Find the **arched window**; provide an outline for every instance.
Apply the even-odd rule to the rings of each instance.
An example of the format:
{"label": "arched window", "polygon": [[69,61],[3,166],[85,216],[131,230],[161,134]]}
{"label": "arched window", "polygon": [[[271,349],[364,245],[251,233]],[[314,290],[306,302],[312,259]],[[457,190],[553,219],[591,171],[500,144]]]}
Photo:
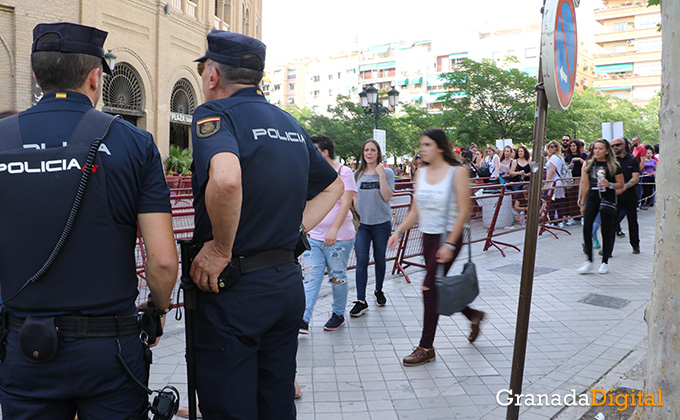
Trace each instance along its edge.
{"label": "arched window", "polygon": [[176,82],[173,88],[170,107],[171,109],[171,121],[176,122],[187,124],[191,124],[191,117],[194,112],[196,105],[194,90],[186,79],[181,79]]}
{"label": "arched window", "polygon": [[118,63],[115,67],[111,76],[105,75],[104,79],[103,94],[103,110],[106,112],[140,117],[144,116],[143,109],[143,94],[139,77],[133,68],[128,63]]}
{"label": "arched window", "polygon": [[181,150],[189,147],[189,142],[192,117],[196,107],[196,103],[194,91],[190,83],[185,79],[180,79],[175,84],[172,91],[170,102],[170,133],[169,144],[178,146]]}

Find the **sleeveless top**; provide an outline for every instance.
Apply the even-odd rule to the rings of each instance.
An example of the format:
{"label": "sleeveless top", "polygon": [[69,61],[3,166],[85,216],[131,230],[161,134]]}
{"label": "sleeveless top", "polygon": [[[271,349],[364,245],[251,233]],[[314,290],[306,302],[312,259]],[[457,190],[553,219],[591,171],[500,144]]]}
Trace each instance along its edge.
{"label": "sleeveless top", "polygon": [[[523,172],[526,174],[530,174],[531,172],[531,162],[527,160],[527,164],[523,166],[521,166],[518,160],[516,166],[516,171],[519,172]],[[521,175],[519,175],[512,178],[513,182],[520,182],[523,180]]]}
{"label": "sleeveless top", "polygon": [[[416,186],[415,197],[418,211],[420,227],[423,233],[432,234],[441,234],[450,232],[458,215],[458,207],[457,198],[453,186],[454,174],[457,168],[452,166],[444,178],[437,184],[431,185],[426,182],[427,167],[422,167]],[[449,212],[448,219],[446,220],[447,226],[444,226],[445,221],[446,201],[446,197],[450,197]]]}

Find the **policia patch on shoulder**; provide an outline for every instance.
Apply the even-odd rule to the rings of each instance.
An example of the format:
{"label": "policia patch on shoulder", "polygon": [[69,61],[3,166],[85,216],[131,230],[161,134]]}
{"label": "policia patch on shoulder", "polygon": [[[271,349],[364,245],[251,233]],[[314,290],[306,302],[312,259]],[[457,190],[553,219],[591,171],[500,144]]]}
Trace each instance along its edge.
{"label": "policia patch on shoulder", "polygon": [[214,117],[210,117],[199,120],[196,124],[196,133],[198,137],[203,138],[211,136],[220,130],[221,119],[218,115]]}

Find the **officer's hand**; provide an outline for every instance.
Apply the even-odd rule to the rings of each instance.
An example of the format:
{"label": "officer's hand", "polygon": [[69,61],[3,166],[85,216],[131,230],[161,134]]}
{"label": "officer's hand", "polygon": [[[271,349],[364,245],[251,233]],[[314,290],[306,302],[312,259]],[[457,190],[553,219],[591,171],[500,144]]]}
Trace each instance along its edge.
{"label": "officer's hand", "polygon": [[[149,343],[149,348],[155,347],[159,342],[161,338],[160,336],[158,337],[157,337],[154,343]],[[161,319],[161,328],[164,330],[166,317],[165,316],[161,316],[160,321]]]}
{"label": "officer's hand", "polygon": [[226,251],[218,249],[214,241],[205,242],[201,250],[195,258],[192,264],[190,274],[192,279],[198,288],[205,292],[210,292],[219,293],[217,278],[227,265],[231,259],[231,250]]}
{"label": "officer's hand", "polygon": [[384,176],[385,174],[385,168],[383,163],[381,163],[377,165],[375,171],[376,169],[376,174],[379,176]]}
{"label": "officer's hand", "polygon": [[336,244],[337,236],[338,231],[334,229],[330,229],[326,236],[324,240],[324,245],[325,247],[329,247]]}

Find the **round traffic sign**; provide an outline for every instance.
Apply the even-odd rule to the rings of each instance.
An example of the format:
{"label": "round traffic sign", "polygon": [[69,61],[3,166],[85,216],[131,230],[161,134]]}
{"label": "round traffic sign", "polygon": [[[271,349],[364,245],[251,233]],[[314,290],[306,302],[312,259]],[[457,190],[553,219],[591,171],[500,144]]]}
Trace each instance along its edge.
{"label": "round traffic sign", "polygon": [[578,49],[576,19],[574,0],[547,0],[545,4],[542,27],[542,41],[541,48],[542,68],[545,90],[548,102],[553,109],[560,110],[568,109],[573,96],[576,78]]}

